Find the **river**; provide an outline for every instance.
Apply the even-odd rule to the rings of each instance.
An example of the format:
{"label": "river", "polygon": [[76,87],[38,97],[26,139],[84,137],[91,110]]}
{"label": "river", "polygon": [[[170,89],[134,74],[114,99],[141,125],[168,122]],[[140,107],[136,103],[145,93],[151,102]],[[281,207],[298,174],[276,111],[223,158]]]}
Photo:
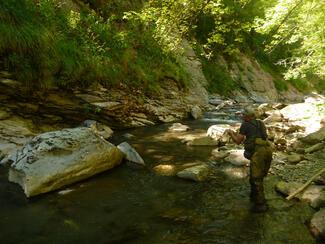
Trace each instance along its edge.
{"label": "river", "polygon": [[[250,212],[249,187],[246,168],[238,168],[223,164],[215,166],[213,177],[209,181],[199,183],[185,180],[174,176],[161,176],[152,169],[159,164],[181,165],[187,163],[210,161],[211,147],[188,147],[179,138],[168,132],[169,124],[139,128],[116,133],[113,141],[115,145],[125,140],[135,147],[146,163],[146,167],[140,168],[125,164],[62,190],[27,199],[18,185],[8,182],[6,169],[0,168],[0,243],[264,243],[316,243],[306,225],[314,212],[307,204],[299,202],[288,202],[274,191],[274,185],[277,180],[276,176],[269,176],[266,180],[266,195],[271,209],[265,214],[255,214]],[[210,125],[217,123],[229,123],[238,122],[236,118],[220,114],[209,113],[201,120],[181,122],[191,128],[190,133],[204,133]],[[129,139],[122,138],[124,133],[129,133],[135,136]]]}

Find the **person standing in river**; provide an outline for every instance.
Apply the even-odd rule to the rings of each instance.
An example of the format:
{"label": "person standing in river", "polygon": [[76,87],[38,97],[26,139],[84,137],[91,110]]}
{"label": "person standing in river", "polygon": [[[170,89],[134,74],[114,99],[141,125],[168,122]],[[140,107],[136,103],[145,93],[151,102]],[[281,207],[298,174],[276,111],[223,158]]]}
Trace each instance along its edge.
{"label": "person standing in river", "polygon": [[268,142],[267,137],[266,127],[262,121],[256,119],[256,115],[254,109],[247,107],[242,114],[242,119],[243,121],[241,125],[238,133],[229,129],[225,132],[228,133],[232,139],[236,144],[241,144],[243,141],[244,147],[244,157],[250,160],[250,175],[249,180],[251,188],[250,198],[254,205],[252,210],[255,212],[264,212],[268,210],[268,206],[265,199],[263,182],[264,178],[267,174],[272,160],[272,148],[270,143]]}

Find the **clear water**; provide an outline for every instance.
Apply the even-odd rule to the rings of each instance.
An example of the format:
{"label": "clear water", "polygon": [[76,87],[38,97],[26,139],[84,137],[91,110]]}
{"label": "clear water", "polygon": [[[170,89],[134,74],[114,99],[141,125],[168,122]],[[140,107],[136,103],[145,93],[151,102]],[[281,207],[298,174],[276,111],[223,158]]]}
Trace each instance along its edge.
{"label": "clear water", "polygon": [[[131,139],[123,139],[123,132],[115,134],[114,143],[127,141],[134,146],[146,162],[146,168],[138,168],[125,164],[87,180],[68,187],[69,193],[57,191],[30,199],[26,198],[18,185],[8,182],[6,169],[0,168],[0,243],[264,243],[316,243],[306,225],[314,211],[304,203],[286,201],[274,191],[275,177],[268,177],[266,181],[266,193],[270,206],[270,211],[264,214],[254,214],[250,212],[250,205],[248,197],[249,186],[247,177],[238,177],[247,174],[247,168],[235,168],[228,165],[220,165],[215,168],[213,176],[210,181],[199,183],[191,182],[172,176],[161,176],[154,172],[153,167],[162,163],[178,165],[188,163],[208,161],[213,147],[189,147],[183,144],[180,139],[167,132],[170,125],[165,125],[135,129],[127,132],[136,136]],[[206,120],[182,122],[192,127],[191,133],[204,133],[210,125],[217,122],[205,119]],[[235,119],[228,117],[224,120]],[[221,124],[223,119],[219,118]]]}

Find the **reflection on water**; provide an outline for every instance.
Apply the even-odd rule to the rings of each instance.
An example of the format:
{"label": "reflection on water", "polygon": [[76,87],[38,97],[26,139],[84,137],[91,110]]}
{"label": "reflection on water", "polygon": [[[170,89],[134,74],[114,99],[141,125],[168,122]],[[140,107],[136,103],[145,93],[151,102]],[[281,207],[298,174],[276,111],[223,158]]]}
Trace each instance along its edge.
{"label": "reflection on water", "polygon": [[[245,167],[231,169],[225,165],[216,166],[213,177],[207,182],[195,183],[172,176],[158,175],[153,167],[160,165],[178,166],[187,163],[208,162],[213,147],[189,147],[183,144],[180,138],[167,131],[169,124],[148,128],[140,128],[127,132],[135,135],[130,139],[125,139],[116,133],[115,144],[126,140],[135,147],[146,163],[146,168],[133,168],[126,164],[60,191],[29,199],[25,198],[21,189],[16,185],[7,182],[7,174],[3,168],[0,169],[0,200],[1,204],[0,215],[0,243],[315,243],[305,224],[313,212],[306,204],[286,202],[272,190],[276,178],[268,177],[266,191],[271,208],[269,212],[262,214],[251,214],[248,196],[249,188]],[[190,121],[186,123],[192,129],[191,133],[203,133],[212,124],[208,121]]]}

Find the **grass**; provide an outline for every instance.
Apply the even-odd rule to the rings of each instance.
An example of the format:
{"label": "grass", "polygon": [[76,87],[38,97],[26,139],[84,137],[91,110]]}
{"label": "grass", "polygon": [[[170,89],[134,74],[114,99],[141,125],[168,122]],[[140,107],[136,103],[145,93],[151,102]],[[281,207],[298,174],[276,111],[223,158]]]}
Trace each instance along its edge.
{"label": "grass", "polygon": [[288,90],[288,86],[285,80],[281,79],[275,79],[273,80],[274,82],[275,87],[278,91],[282,92],[280,91],[286,91]]}
{"label": "grass", "polygon": [[[16,79],[32,89],[56,86],[67,89],[74,87],[87,87],[96,81],[107,87],[123,82],[130,86],[135,86],[143,90],[157,91],[166,74],[182,86],[186,86],[187,75],[182,66],[177,62],[175,58],[164,53],[152,36],[150,28],[143,32],[141,23],[130,23],[123,21],[116,16],[106,19],[90,9],[78,13],[69,11],[67,7],[60,7],[55,0],[39,0],[39,4],[35,4],[33,0],[0,1],[0,42],[1,68],[13,74]],[[108,16],[109,11],[117,12],[120,7],[119,15],[129,7],[141,4],[140,0],[136,3],[123,1],[119,6],[119,0],[112,3],[106,3],[105,10]],[[96,8],[96,1],[84,1],[92,4]],[[110,8],[110,4],[115,8]]]}

